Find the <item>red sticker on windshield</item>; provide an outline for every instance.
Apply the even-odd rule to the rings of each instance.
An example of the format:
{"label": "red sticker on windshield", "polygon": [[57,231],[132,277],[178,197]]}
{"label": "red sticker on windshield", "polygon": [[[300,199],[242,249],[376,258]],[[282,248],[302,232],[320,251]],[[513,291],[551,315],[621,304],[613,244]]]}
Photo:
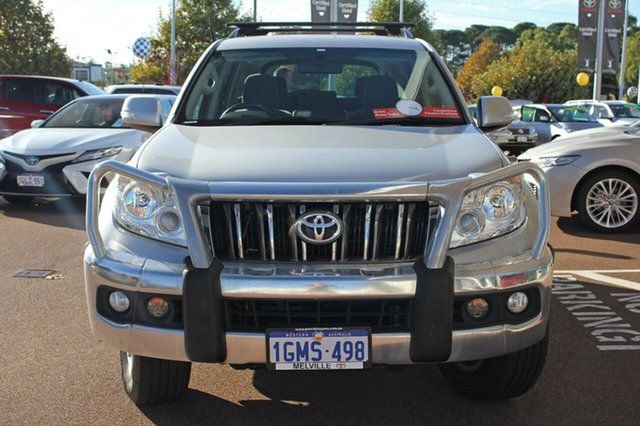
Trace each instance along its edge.
{"label": "red sticker on windshield", "polygon": [[374,119],[383,119],[400,118],[407,116],[401,113],[395,108],[373,108]]}
{"label": "red sticker on windshield", "polygon": [[[451,107],[424,107],[422,111],[419,115],[420,117],[435,118],[451,118],[460,119],[460,112],[455,108]],[[373,108],[372,111],[374,115],[374,119],[390,119],[407,117],[407,115],[403,114],[395,108]]]}
{"label": "red sticker on windshield", "polygon": [[423,117],[436,118],[460,118],[459,112],[456,108],[450,107],[424,107],[422,113],[419,115]]}

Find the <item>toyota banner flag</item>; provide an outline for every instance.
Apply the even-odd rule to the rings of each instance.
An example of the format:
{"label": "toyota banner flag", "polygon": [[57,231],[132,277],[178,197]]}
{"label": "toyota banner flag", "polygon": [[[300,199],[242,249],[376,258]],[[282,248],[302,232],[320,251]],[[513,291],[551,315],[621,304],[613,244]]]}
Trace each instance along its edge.
{"label": "toyota banner flag", "polygon": [[604,73],[616,74],[619,63],[625,12],[625,0],[579,0],[579,17],[578,24],[579,28],[578,41],[578,58],[580,71],[595,72],[595,65],[598,27],[598,17],[600,2],[605,5],[605,15],[603,57],[602,69]]}
{"label": "toyota banner flag", "polygon": [[356,22],[358,5],[358,0],[311,0],[311,12],[312,22],[331,22],[331,12],[332,4],[336,5],[338,9],[337,18],[337,22]]}

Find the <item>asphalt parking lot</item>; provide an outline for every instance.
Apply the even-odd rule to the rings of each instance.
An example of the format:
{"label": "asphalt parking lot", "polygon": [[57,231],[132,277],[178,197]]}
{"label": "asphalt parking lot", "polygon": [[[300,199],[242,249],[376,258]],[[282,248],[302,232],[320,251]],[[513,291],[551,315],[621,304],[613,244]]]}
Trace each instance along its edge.
{"label": "asphalt parking lot", "polygon": [[[376,368],[363,372],[298,372],[236,371],[228,366],[195,364],[189,391],[183,400],[172,405],[139,409],[130,402],[121,388],[117,352],[95,340],[89,331],[80,260],[85,242],[83,205],[59,201],[26,206],[9,205],[0,198],[0,221],[2,252],[0,259],[0,308],[2,312],[0,364],[0,424],[362,424],[637,424],[640,413],[640,362],[640,228],[623,235],[602,237],[584,231],[574,219],[554,219],[551,240],[557,256],[552,304],[551,337],[548,362],[537,385],[526,396],[506,402],[477,403],[460,398],[449,389],[433,365],[404,368]],[[48,269],[56,272],[48,279],[14,277],[23,269]]]}

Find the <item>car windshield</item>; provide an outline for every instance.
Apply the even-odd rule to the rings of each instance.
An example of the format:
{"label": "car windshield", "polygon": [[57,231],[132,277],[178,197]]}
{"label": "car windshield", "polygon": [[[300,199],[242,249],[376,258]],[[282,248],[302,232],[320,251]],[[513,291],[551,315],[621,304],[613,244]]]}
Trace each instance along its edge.
{"label": "car windshield", "polygon": [[622,104],[618,105],[609,105],[615,117],[620,118],[640,118],[640,106],[636,104]]}
{"label": "car windshield", "polygon": [[191,87],[186,101],[177,113],[177,123],[191,125],[307,124],[331,123],[396,124],[419,125],[429,123],[456,124],[464,123],[464,119],[448,85],[427,51],[359,48],[288,48],[284,49],[261,49],[223,50],[214,52]]}
{"label": "car windshield", "polygon": [[563,122],[598,122],[595,118],[584,110],[578,107],[574,106],[564,106],[547,106],[548,109],[558,121]]}
{"label": "car windshield", "polygon": [[126,127],[123,122],[120,115],[124,99],[123,98],[111,99],[84,97],[66,106],[53,115],[44,123],[42,127],[53,128],[122,128]]}
{"label": "car windshield", "polygon": [[104,90],[101,89],[90,83],[82,81],[80,81],[75,83],[87,93],[87,94],[92,96],[95,95],[100,95],[105,94]]}

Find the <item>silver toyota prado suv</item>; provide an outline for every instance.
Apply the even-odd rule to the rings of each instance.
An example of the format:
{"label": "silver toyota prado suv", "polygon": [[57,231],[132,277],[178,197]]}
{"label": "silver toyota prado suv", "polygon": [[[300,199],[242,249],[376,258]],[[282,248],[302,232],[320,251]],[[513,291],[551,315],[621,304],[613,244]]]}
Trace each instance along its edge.
{"label": "silver toyota prado suv", "polygon": [[130,127],[158,130],[127,164],[108,160],[94,169],[89,181],[87,228],[90,243],[84,254],[87,299],[91,326],[97,338],[119,350],[125,391],[136,404],[157,404],[179,399],[188,387],[192,362],[225,363],[238,368],[267,368],[273,370],[335,370],[366,369],[376,365],[437,364],[447,382],[465,397],[486,400],[512,398],[527,392],[538,379],[546,358],[550,292],[553,257],[547,243],[549,228],[548,192],[544,174],[532,163],[511,164],[482,132],[507,126],[513,114],[506,98],[486,97],[479,99],[476,126],[445,64],[429,44],[412,36],[405,23],[314,24],[237,23],[228,38],[214,42],[202,56],[186,82],[166,124],[161,126],[161,110],[154,99],[130,97],[121,112]]}

